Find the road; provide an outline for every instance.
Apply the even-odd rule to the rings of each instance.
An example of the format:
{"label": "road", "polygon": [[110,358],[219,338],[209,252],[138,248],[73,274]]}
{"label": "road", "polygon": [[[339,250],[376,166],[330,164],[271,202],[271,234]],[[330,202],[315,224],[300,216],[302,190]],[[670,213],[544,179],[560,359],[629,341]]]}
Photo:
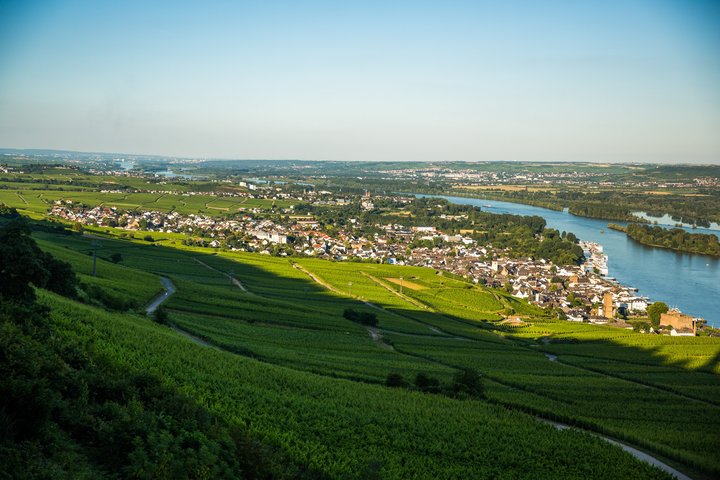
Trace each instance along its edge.
{"label": "road", "polygon": [[173,294],[175,293],[176,289],[175,287],[169,279],[165,277],[159,277],[165,289],[165,291],[154,299],[146,308],[146,314],[150,315],[165,301]]}
{"label": "road", "polygon": [[193,258],[197,263],[211,270],[219,273],[230,279],[233,284],[239,288],[244,292],[253,295],[255,295],[247,289],[241,282],[234,277],[227,273],[217,269],[203,262],[197,258]]}
{"label": "road", "polygon": [[[691,478],[654,457],[631,446],[597,433],[587,430],[577,429],[602,439],[609,443],[618,446],[636,458],[659,468],[664,471],[673,475],[679,480],[692,480]],[[557,422],[544,419],[537,417],[543,422],[551,425],[559,430],[574,429],[574,427]]]}
{"label": "road", "polygon": [[[581,430],[602,439],[609,443],[618,446],[636,458],[659,468],[664,471],[673,475],[679,480],[692,480],[691,478],[656,458],[631,446],[600,434],[586,430]],[[152,313],[177,290],[169,279],[165,277],[159,277],[166,291],[157,297],[150,303],[146,309],[148,315]],[[382,347],[394,351],[393,346],[385,343],[382,337],[382,330],[375,328],[367,327],[370,337]],[[173,326],[172,329],[199,345],[212,348],[219,348],[191,334]],[[565,424],[536,417],[538,420],[551,425],[560,430],[575,428]],[[314,280],[330,289],[336,290],[323,282],[307,270],[300,268]],[[557,361],[556,355],[546,354],[550,361]],[[544,344],[548,344],[550,340],[546,337],[542,339]]]}

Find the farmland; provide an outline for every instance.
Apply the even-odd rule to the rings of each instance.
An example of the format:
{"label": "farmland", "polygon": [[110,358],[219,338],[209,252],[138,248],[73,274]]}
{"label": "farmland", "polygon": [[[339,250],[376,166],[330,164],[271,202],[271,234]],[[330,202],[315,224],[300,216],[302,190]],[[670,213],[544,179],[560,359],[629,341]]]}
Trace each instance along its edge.
{"label": "farmland", "polygon": [[144,210],[166,212],[177,212],[181,214],[196,214],[200,213],[210,216],[218,216],[235,213],[254,208],[269,209],[274,205],[278,207],[286,207],[292,204],[288,201],[280,200],[276,201],[259,199],[249,199],[241,197],[225,197],[212,194],[203,194],[191,195],[179,193],[108,193],[80,190],[31,190],[29,184],[27,189],[17,190],[0,190],[0,202],[18,208],[20,211],[37,215],[45,213],[57,199],[95,206],[114,207],[123,210]]}
{"label": "farmland", "polygon": [[[85,225],[82,232],[72,232],[59,222],[37,221],[32,236],[42,249],[73,266],[83,293],[76,301],[41,292],[40,301],[51,309],[55,329],[74,341],[94,337],[96,352],[138,372],[147,368],[230,425],[240,426],[302,468],[334,478],[377,475],[389,478],[423,477],[538,478],[538,468],[547,469],[549,478],[580,477],[602,470],[611,478],[628,476],[654,478],[662,475],[594,437],[573,430],[560,432],[537,420],[557,421],[629,443],[698,478],[720,476],[720,463],[707,453],[720,448],[720,361],[720,341],[711,337],[678,338],[644,335],[627,330],[561,321],[544,310],[508,294],[504,288],[488,288],[439,269],[374,263],[339,262],[301,256],[277,256],[194,246],[184,233]],[[0,193],[0,200],[32,218],[41,219],[56,199],[129,210],[174,212],[219,217],[253,209],[268,211],[289,206],[291,202],[223,195],[212,185],[163,185],[170,193],[98,191],[90,187],[100,177],[51,172],[23,184],[7,181]],[[155,324],[144,315],[144,306],[162,291],[161,276],[170,280],[178,290],[164,303],[165,325]],[[482,380],[482,395],[459,395],[453,386],[459,372],[476,372]],[[489,459],[479,453],[495,441],[514,445]],[[583,462],[545,453],[569,450]],[[373,319],[372,325],[352,321],[346,312]],[[62,182],[62,190],[42,187],[49,181]],[[511,465],[534,464],[544,466],[518,470]],[[139,179],[121,179],[137,189]],[[417,382],[426,377],[430,388]],[[93,276],[93,251],[97,258]]]}
{"label": "farmland", "polygon": [[[557,321],[501,291],[473,285],[426,268],[371,264],[338,263],[304,258],[291,259],[238,252],[216,252],[161,241],[155,244],[109,236],[100,242],[97,278],[87,275],[92,237],[38,231],[34,234],[42,247],[71,263],[85,281],[93,282],[119,296],[140,296],[144,302],[158,292],[157,274],[171,278],[178,290],[166,304],[173,326],[218,347],[207,349],[130,314],[114,314],[113,328],[123,328],[122,333],[108,331],[106,323],[85,319],[83,324],[111,343],[129,341],[123,348],[132,363],[152,362],[179,385],[208,404],[223,417],[239,422],[237,407],[260,434],[279,442],[288,451],[334,477],[361,467],[371,457],[345,445],[341,452],[327,449],[333,443],[320,420],[307,411],[318,400],[290,396],[276,412],[292,410],[293,423],[284,434],[269,425],[273,417],[246,394],[227,402],[232,383],[216,390],[204,369],[223,371],[224,378],[252,379],[256,394],[266,396],[268,386],[256,377],[281,375],[289,393],[301,382],[310,382],[301,390],[310,396],[316,381],[330,389],[370,389],[346,395],[381,396],[370,401],[373,420],[407,430],[408,415],[390,421],[382,404],[392,400],[415,412],[428,402],[471,419],[485,409],[501,409],[516,419],[526,418],[520,412],[575,425],[627,441],[688,470],[714,475],[719,466],[714,459],[704,453],[720,446],[717,362],[720,346],[716,339],[653,337],[622,330]],[[458,400],[382,387],[390,372],[411,381],[420,372],[448,384],[457,368],[472,368],[483,376],[486,400]],[[433,464],[378,446],[390,440],[384,427],[369,452],[382,459],[383,471],[390,478],[420,467],[439,474],[459,467],[440,462]],[[359,433],[368,428],[353,410],[361,407],[352,401],[331,419]],[[342,318],[348,308],[377,315],[379,338],[371,336],[365,327]],[[134,327],[161,337],[156,349],[129,340]],[[158,360],[163,342],[173,351],[194,351],[191,365],[177,366],[181,353]],[[71,302],[48,296],[45,301],[64,313],[55,318],[78,317]],[[509,307],[526,317],[521,327],[504,325],[499,314]],[[485,472],[484,467],[471,462],[459,474]],[[411,289],[389,280],[401,277],[423,288]],[[107,260],[113,252],[123,255],[119,265]],[[664,405],[662,413],[649,414],[652,405]],[[332,401],[346,402],[340,393],[331,393]],[[112,315],[96,311],[90,318]],[[558,356],[551,362],[545,354]]]}

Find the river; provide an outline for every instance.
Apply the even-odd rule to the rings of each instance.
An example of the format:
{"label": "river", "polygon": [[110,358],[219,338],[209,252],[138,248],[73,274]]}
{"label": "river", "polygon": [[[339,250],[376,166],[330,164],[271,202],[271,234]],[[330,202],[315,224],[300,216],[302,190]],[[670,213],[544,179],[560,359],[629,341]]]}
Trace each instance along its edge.
{"label": "river", "polygon": [[[703,255],[690,254],[664,249],[644,246],[629,238],[625,234],[607,228],[608,221],[572,215],[565,211],[557,211],[528,205],[492,200],[446,196],[439,196],[453,203],[477,206],[490,213],[507,213],[521,215],[536,215],[545,218],[547,225],[560,231],[573,232],[579,239],[600,243],[608,257],[609,276],[615,278],[624,285],[637,288],[639,294],[656,301],[664,301],[671,307],[676,307],[685,313],[706,319],[711,326],[720,328],[720,258]],[[611,222],[623,225],[625,222]],[[419,197],[431,196],[416,194]]]}

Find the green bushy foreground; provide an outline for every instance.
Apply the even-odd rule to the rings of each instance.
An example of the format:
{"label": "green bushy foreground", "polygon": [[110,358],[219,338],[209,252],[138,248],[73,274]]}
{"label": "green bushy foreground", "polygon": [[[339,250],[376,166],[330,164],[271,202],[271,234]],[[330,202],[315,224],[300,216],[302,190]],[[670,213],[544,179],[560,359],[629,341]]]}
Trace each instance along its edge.
{"label": "green bushy foreground", "polygon": [[[168,462],[174,467],[166,478],[194,477],[214,465],[207,478],[246,472],[242,460],[253,462],[252,468],[279,471],[293,477],[302,475],[357,478],[379,476],[386,478],[618,478],[628,475],[634,478],[662,478],[662,474],[597,439],[577,432],[559,431],[528,416],[480,401],[455,399],[323,377],[271,365],[196,345],[167,329],[140,318],[104,312],[44,293],[41,302],[51,308],[51,321],[61,338],[73,339],[81,345],[92,345],[91,352],[123,372],[150,372],[121,381],[115,392],[108,385],[108,398],[99,399],[98,413],[109,432],[93,440],[114,451],[130,436],[129,455],[100,456],[105,461],[119,461],[124,467],[122,476],[144,476]],[[91,377],[113,384],[112,367],[106,366]],[[266,453],[268,458],[248,456],[244,444]],[[247,439],[262,439],[264,444],[257,445]],[[287,463],[275,463],[272,453]],[[216,466],[217,459],[225,460],[227,465]],[[80,438],[75,446],[85,447]],[[165,410],[167,403],[177,408]]]}
{"label": "green bushy foreground", "polygon": [[[181,250],[108,239],[103,246],[106,257],[121,252],[122,265],[98,259],[98,277],[87,276],[87,256],[73,253],[86,251],[89,238],[39,233],[40,245],[81,271],[75,289],[90,283],[125,301],[132,299],[134,284],[143,304],[157,287],[157,274],[172,278],[178,290],[165,305],[169,327],[133,311],[119,312],[57,286],[50,290],[40,277],[28,279],[38,297],[19,300],[0,288],[0,463],[7,478],[591,478],[665,478],[669,476],[593,436],[576,430],[558,430],[534,417],[558,418],[629,439],[647,439],[647,448],[712,473],[715,460],[690,453],[701,441],[711,450],[718,440],[712,417],[717,407],[686,398],[693,408],[675,422],[667,420],[683,408],[682,397],[657,387],[680,389],[691,379],[698,399],[711,399],[718,386],[713,373],[684,370],[635,351],[631,359],[655,362],[656,377],[642,379],[634,369],[619,370],[611,345],[596,330],[596,346],[584,351],[578,342],[548,346],[569,363],[548,362],[534,341],[548,329],[569,337],[585,333],[542,319],[534,326],[507,332],[484,321],[508,300],[497,294],[437,275],[433,270],[369,265],[361,270],[379,281],[357,274],[358,266],[304,261],[303,266],[337,288],[330,292],[285,260],[251,255],[211,256],[200,250]],[[371,338],[363,325],[342,317],[347,308],[376,314],[382,339]],[[610,359],[587,366],[605,373],[586,370],[581,355],[594,348]],[[409,291],[383,279],[404,276],[427,289]],[[419,377],[440,382],[441,389],[419,388]],[[465,376],[474,388],[463,391],[449,387]],[[355,271],[353,291],[341,295],[349,271]],[[209,347],[184,337],[178,327],[213,344]],[[230,272],[243,282],[247,292],[231,284],[224,274]],[[666,412],[654,417],[653,405],[666,403]],[[673,440],[680,428],[693,434]],[[9,262],[0,254],[0,270]],[[707,411],[705,419],[692,417]]]}

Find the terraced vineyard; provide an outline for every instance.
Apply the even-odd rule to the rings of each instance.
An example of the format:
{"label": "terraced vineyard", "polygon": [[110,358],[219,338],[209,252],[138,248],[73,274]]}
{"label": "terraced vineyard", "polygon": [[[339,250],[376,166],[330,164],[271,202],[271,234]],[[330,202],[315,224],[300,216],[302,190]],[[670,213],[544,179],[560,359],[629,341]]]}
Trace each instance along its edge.
{"label": "terraced vineyard", "polygon": [[[109,313],[49,294],[41,295],[64,335],[95,337],[98,348],[136,368],[150,368],[231,423],[241,425],[299,461],[332,477],[354,477],[376,471],[386,478],[540,478],[617,477],[658,478],[664,475],[598,439],[572,430],[558,431],[533,417],[557,420],[629,442],[692,474],[720,475],[720,463],[709,453],[720,448],[720,383],[717,370],[720,346],[716,339],[652,337],[623,330],[561,322],[540,316],[542,312],[497,290],[475,286],[428,269],[372,264],[336,263],[310,259],[294,259],[184,247],[169,240],[153,246],[138,240],[104,238],[98,251],[98,276],[88,276],[92,237],[35,232],[42,248],[71,263],[82,279],[117,296],[147,302],[159,290],[158,274],[170,278],[178,290],[165,304],[173,328],[203,340],[218,348],[199,346],[173,330],[132,313]],[[388,374],[397,374],[410,384],[420,372],[448,386],[461,368],[471,368],[483,376],[485,399],[465,399],[384,386]],[[342,316],[347,308],[376,315],[379,325],[371,330]],[[510,327],[501,321],[509,310],[524,316],[525,326]],[[123,257],[118,264],[108,261],[115,252]],[[415,289],[392,279],[411,281]]]}

